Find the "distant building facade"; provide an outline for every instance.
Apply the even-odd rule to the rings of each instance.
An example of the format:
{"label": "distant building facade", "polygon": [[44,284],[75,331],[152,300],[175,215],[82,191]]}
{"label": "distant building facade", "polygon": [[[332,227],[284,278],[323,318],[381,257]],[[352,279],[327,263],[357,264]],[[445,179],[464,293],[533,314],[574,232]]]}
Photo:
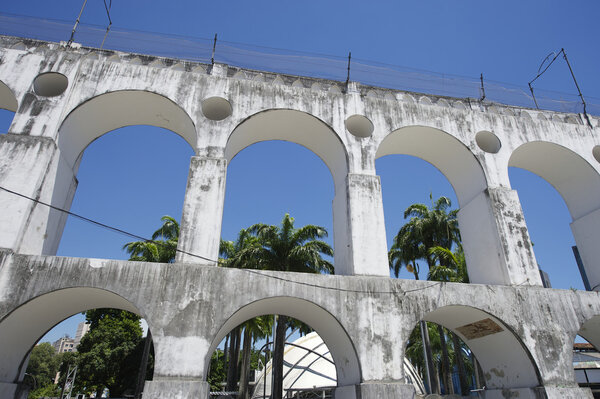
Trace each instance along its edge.
{"label": "distant building facade", "polygon": [[66,335],[57,340],[52,344],[58,354],[66,352],[74,352],[78,350],[76,349],[80,342],[82,338],[89,330],[90,324],[83,322],[78,324],[76,335],[74,339]]}

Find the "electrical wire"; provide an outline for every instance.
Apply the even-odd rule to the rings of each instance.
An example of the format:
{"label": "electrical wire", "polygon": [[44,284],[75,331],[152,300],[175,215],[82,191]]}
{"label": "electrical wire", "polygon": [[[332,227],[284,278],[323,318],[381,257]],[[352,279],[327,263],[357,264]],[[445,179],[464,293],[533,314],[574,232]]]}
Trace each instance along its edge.
{"label": "electrical wire", "polygon": [[[294,280],[274,275],[263,273],[257,270],[247,269],[236,269],[241,271],[280,281],[308,287],[335,291],[339,292],[363,294],[384,294],[397,295],[399,294],[406,295],[407,293],[424,290],[437,286],[441,286],[444,282],[435,282],[424,287],[408,290],[398,290],[380,291],[360,290],[326,286],[299,281]],[[165,246],[168,244],[158,241],[152,240],[136,234],[106,224],[89,218],[59,207],[52,205],[40,200],[17,192],[1,186],[0,189],[12,194],[69,215],[97,226],[146,242],[153,243],[159,245]],[[218,264],[219,261],[178,249],[174,251],[187,255]]]}
{"label": "electrical wire", "polygon": [[[65,213],[69,215],[84,221],[98,226],[145,242],[154,243],[158,245],[168,245],[163,242],[152,240],[136,234],[128,232],[119,228],[108,225],[64,209],[39,200],[0,186],[0,189],[15,195],[29,200],[35,203],[46,206],[54,210]],[[199,255],[194,254],[178,249],[175,250],[181,253],[215,263],[218,263],[218,261]]]}

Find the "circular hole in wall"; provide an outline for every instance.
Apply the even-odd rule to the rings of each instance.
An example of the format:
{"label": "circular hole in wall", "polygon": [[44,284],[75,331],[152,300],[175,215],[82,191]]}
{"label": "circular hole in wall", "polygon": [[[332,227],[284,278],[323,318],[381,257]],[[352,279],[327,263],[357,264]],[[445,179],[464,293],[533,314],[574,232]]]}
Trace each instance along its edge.
{"label": "circular hole in wall", "polygon": [[498,137],[493,133],[486,131],[482,131],[477,133],[475,138],[476,142],[480,149],[486,152],[491,153],[497,153],[501,147],[501,143]]}
{"label": "circular hole in wall", "polygon": [[357,137],[369,137],[373,133],[374,127],[372,123],[369,119],[362,115],[352,115],[346,119],[345,124],[347,130],[352,134]]}
{"label": "circular hole in wall", "polygon": [[205,117],[209,119],[217,121],[222,120],[226,118],[232,114],[232,109],[231,105],[228,100],[221,97],[211,97],[202,101],[202,111]]}
{"label": "circular hole in wall", "polygon": [[592,153],[593,155],[596,160],[596,161],[600,163],[600,145],[597,145],[593,148]]}
{"label": "circular hole in wall", "polygon": [[63,94],[66,89],[68,85],[68,80],[66,76],[60,73],[54,72],[49,72],[38,75],[34,80],[34,90],[37,95],[48,97],[52,97],[57,96]]}

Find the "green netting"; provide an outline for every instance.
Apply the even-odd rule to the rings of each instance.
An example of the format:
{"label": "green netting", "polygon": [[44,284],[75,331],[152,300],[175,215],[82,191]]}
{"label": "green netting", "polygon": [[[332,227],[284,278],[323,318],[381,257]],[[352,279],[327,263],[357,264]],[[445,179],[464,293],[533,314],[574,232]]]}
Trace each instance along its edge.
{"label": "green netting", "polygon": [[[347,75],[347,57],[342,57],[263,47],[218,40],[215,55],[215,61],[238,67],[264,71],[334,80],[344,82]],[[73,41],[88,47],[98,48],[103,44],[104,49],[158,56],[207,63],[211,61],[213,40],[113,28],[106,35],[106,27],[83,24],[79,24]],[[353,58],[351,64],[350,80],[367,85],[413,92],[461,98],[479,99],[482,95],[480,79],[437,73]],[[72,22],[60,21],[5,14],[0,14],[0,34],[56,42],[69,40],[73,26]],[[486,101],[525,107],[535,108],[535,103],[528,87],[490,81],[485,81]],[[535,95],[539,108],[574,113],[583,113],[583,106],[577,94],[571,94],[535,89]],[[587,113],[600,116],[600,99],[587,97]]]}

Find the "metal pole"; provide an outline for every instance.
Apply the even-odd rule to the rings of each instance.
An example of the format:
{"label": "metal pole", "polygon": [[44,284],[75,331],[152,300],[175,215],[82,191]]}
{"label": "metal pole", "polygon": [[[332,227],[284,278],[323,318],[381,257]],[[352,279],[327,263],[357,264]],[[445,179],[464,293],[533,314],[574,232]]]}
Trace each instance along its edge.
{"label": "metal pole", "polygon": [[216,47],[217,39],[217,34],[215,33],[213,45],[211,60],[211,65],[215,66],[214,65],[214,60]]}
{"label": "metal pole", "polygon": [[347,78],[345,83],[346,89],[347,91],[348,87],[350,78],[350,73],[351,57],[351,53],[350,51],[348,57],[347,74]]}
{"label": "metal pole", "polygon": [[483,76],[482,72],[480,76],[481,84],[481,94],[480,101],[482,102],[485,98],[486,96],[484,86]]}
{"label": "metal pole", "polygon": [[586,109],[586,103],[583,96],[577,81],[576,80],[575,76],[565,51],[562,47],[561,51],[569,69],[574,82],[577,89],[583,105],[583,113],[590,127],[592,126],[587,114]]}
{"label": "metal pole", "polygon": [[71,36],[68,42],[67,41],[67,46],[70,46],[72,43],[74,39],[75,32],[80,20],[80,18],[85,7],[87,2],[87,0],[84,0],[82,7],[74,25],[73,29],[71,33]]}
{"label": "metal pole", "polygon": [[[278,315],[274,315],[273,324],[273,355],[274,355],[277,340],[276,333],[276,329],[278,317]],[[273,372],[274,368],[274,356],[273,356],[272,355],[271,380],[270,398],[274,397],[273,396],[273,389],[275,385],[275,381],[274,379],[275,377]]]}
{"label": "metal pole", "polygon": [[534,101],[536,108],[537,109],[539,109],[539,107],[534,93],[533,88],[531,84],[531,82],[528,84]]}

